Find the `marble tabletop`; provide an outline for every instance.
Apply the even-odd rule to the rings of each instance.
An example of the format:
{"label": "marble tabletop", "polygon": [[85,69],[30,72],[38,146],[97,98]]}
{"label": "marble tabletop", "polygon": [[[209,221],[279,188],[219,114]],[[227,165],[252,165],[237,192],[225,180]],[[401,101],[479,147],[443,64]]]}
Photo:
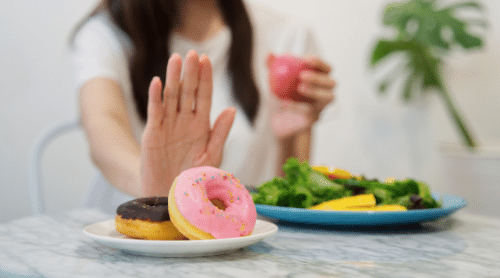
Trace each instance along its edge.
{"label": "marble tabletop", "polygon": [[102,245],[85,236],[83,230],[87,225],[113,217],[93,210],[76,210],[61,214],[22,218],[0,225],[0,277],[168,277],[379,277],[500,277],[500,219],[479,216],[458,212],[447,218],[417,225],[388,228],[339,229],[329,227],[309,227],[280,223],[278,232],[258,243],[225,255],[193,258],[161,258],[134,255]]}

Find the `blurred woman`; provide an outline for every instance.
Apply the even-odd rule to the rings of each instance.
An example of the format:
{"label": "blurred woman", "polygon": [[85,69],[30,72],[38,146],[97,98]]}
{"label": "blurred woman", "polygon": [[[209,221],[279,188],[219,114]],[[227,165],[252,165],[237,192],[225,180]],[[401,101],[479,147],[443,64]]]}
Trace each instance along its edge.
{"label": "blurred woman", "polygon": [[[102,175],[90,192],[85,205],[113,213],[118,205],[134,197],[153,196],[166,196],[175,177],[185,169],[203,165],[218,167],[233,174],[246,185],[255,186],[281,173],[281,165],[291,156],[308,161],[310,151],[311,129],[323,108],[333,100],[334,81],[329,77],[330,66],[318,58],[318,51],[311,31],[298,20],[250,1],[234,0],[103,0],[75,31],[71,49],[80,97],[81,121],[87,136],[92,158]],[[298,91],[312,100],[306,103],[280,102],[270,94],[266,61],[270,53],[286,53],[304,57],[312,70],[302,73]],[[287,132],[278,132],[281,123],[272,123],[273,115],[283,110],[296,109],[303,117],[303,121],[291,125]]]}

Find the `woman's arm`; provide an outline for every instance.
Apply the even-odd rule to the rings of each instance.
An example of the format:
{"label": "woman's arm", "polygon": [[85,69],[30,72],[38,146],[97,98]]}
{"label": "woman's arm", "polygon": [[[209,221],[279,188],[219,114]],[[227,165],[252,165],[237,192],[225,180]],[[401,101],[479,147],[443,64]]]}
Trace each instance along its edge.
{"label": "woman's arm", "polygon": [[134,139],[130,123],[126,110],[121,88],[116,81],[106,78],[95,78],[86,82],[82,87],[80,91],[80,111],[82,124],[88,140],[92,160],[99,169],[108,182],[124,193],[136,197],[142,197],[139,188],[140,150],[139,143]]}
{"label": "woman's arm", "polygon": [[190,51],[186,57],[184,74],[181,78],[182,66],[181,56],[173,54],[167,66],[166,83],[164,87],[159,77],[153,78],[149,89],[148,118],[140,145],[134,138],[120,87],[114,80],[103,78],[93,78],[82,87],[80,94],[81,114],[83,126],[87,135],[93,160],[109,182],[119,190],[134,197],[167,196],[170,188],[176,176],[188,168],[200,166],[219,166],[222,159],[222,150],[235,116],[235,109],[230,107],[224,110],[217,119],[213,127],[210,126],[210,114],[212,95],[212,70],[210,61],[206,55],[199,57],[195,51]]}
{"label": "woman's arm", "polygon": [[309,67],[315,70],[301,72],[300,81],[298,88],[299,93],[311,99],[311,101],[300,103],[289,101],[281,103],[280,110],[294,114],[295,119],[289,118],[289,122],[294,121],[295,127],[289,127],[290,130],[295,130],[293,133],[284,135],[283,130],[279,131],[282,127],[275,123],[275,134],[283,134],[278,136],[278,143],[277,176],[283,176],[284,174],[282,167],[288,158],[294,157],[302,161],[309,161],[311,149],[312,132],[312,128],[319,118],[322,110],[334,100],[333,90],[335,86],[335,82],[329,75],[331,71],[331,67],[326,63],[317,57],[306,57],[305,60]]}
{"label": "woman's arm", "polygon": [[276,174],[278,176],[284,177],[284,172],[282,168],[288,158],[294,157],[302,161],[309,161],[311,148],[311,138],[312,130],[310,126],[306,128],[302,129],[293,136],[287,138],[279,139],[278,146],[278,156],[276,168],[277,171]]}

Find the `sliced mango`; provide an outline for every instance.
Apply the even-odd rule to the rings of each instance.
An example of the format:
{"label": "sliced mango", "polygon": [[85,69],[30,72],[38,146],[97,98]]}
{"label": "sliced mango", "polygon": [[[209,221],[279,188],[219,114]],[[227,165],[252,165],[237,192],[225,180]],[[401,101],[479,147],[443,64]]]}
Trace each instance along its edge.
{"label": "sliced mango", "polygon": [[334,176],[335,178],[342,179],[350,179],[352,176],[352,174],[346,170],[338,168],[336,168],[332,169],[327,166],[320,165],[318,166],[312,166],[312,169],[321,173],[326,176]]}
{"label": "sliced mango", "polygon": [[312,166],[312,169],[321,173],[324,175],[328,176],[330,172],[330,168],[326,166]]}
{"label": "sliced mango", "polygon": [[350,207],[343,210],[354,211],[406,211],[407,209],[406,207],[399,205],[395,204],[393,205],[385,205],[369,207]]}
{"label": "sliced mango", "polygon": [[343,169],[336,168],[331,172],[330,176],[331,175],[335,176],[335,178],[342,179],[350,179],[352,177],[351,173]]}
{"label": "sliced mango", "polygon": [[352,207],[372,207],[376,205],[376,201],[373,194],[360,194],[362,195],[351,196],[338,199],[331,200],[311,207],[308,209],[321,210],[340,210]]}

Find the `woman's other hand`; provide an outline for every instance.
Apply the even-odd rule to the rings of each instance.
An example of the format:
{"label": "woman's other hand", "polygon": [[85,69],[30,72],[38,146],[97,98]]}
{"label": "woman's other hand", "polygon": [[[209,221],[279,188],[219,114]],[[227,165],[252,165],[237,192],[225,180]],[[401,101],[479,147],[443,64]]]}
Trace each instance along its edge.
{"label": "woman's other hand", "polygon": [[324,108],[333,101],[334,97],[333,90],[336,83],[330,76],[331,70],[332,70],[331,66],[322,60],[316,57],[306,57],[305,60],[306,64],[314,70],[301,71],[300,76],[300,82],[298,88],[298,92],[302,95],[307,97],[312,100],[309,102],[310,106],[310,115],[313,123],[317,121]]}
{"label": "woman's other hand", "polygon": [[333,90],[336,83],[330,76],[331,68],[326,62],[316,57],[305,57],[304,60],[310,70],[303,70],[299,76],[299,84],[297,89],[299,93],[307,98],[308,102],[299,102],[288,100],[277,100],[277,107],[273,108],[274,114],[272,121],[272,127],[276,136],[281,139],[286,139],[304,130],[311,128],[314,123],[318,121],[321,113],[325,107],[333,101],[334,97]]}
{"label": "woman's other hand", "polygon": [[153,78],[149,89],[148,118],[141,142],[141,158],[140,181],[141,190],[144,196],[167,196],[172,183],[177,175],[184,170],[194,167],[205,165],[217,167],[221,164],[223,147],[235,117],[236,109],[228,108],[221,113],[212,127],[210,125],[210,113],[212,97],[212,69],[210,61],[206,55],[199,57],[195,51],[190,51],[186,57],[183,76],[181,76],[182,68],[182,58],[177,54],[172,55],[167,65],[166,82],[164,89],[161,80],[157,77]]}

